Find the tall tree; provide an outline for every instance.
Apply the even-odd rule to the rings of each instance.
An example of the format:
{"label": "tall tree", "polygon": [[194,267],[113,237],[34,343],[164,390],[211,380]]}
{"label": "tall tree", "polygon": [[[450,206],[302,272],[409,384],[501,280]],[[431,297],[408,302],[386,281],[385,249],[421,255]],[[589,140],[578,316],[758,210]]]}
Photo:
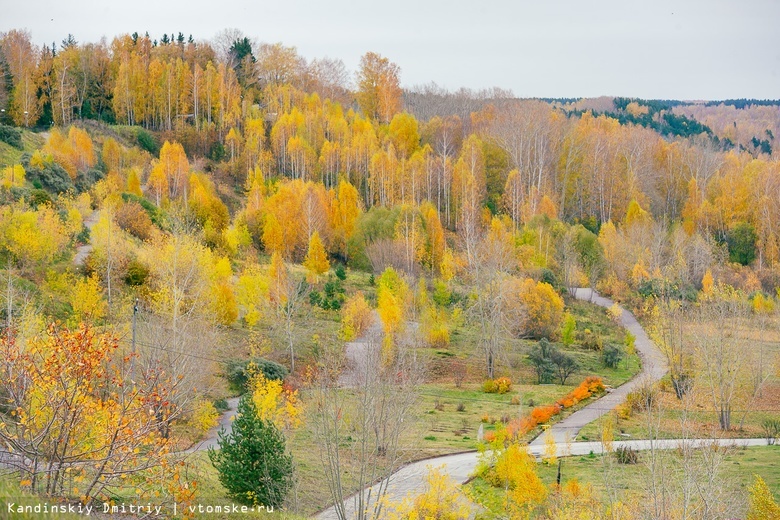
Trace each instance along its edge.
{"label": "tall tree", "polygon": [[399,82],[400,68],[386,58],[374,52],[368,52],[361,57],[359,68],[356,77],[358,91],[356,95],[357,101],[365,116],[383,123],[389,123],[395,114],[400,111],[402,93]]}

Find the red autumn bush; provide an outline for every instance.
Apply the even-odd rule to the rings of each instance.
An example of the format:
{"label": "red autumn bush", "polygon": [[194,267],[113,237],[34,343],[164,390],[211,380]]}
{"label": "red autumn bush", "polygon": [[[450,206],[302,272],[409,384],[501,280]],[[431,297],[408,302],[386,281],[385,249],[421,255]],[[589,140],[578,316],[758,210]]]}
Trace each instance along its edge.
{"label": "red autumn bush", "polygon": [[594,376],[589,376],[583,382],[553,405],[540,406],[533,409],[529,416],[511,421],[507,426],[507,431],[510,438],[515,437],[520,437],[531,431],[539,425],[546,423],[554,416],[558,414],[563,410],[571,407],[575,405],[579,402],[601,392],[605,389],[601,378]]}

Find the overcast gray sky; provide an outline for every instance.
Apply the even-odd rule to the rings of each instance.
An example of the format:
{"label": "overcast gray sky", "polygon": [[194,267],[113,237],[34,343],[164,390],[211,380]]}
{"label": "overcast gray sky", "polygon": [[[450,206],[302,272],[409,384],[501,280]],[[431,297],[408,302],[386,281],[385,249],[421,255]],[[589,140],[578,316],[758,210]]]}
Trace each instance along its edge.
{"label": "overcast gray sky", "polygon": [[518,0],[514,1],[412,0],[332,0],[324,1],[280,0],[131,0],[0,0],[0,32],[13,28],[29,28],[37,44],[59,42],[71,32],[80,43],[137,31],[159,39],[163,33],[182,32],[199,40],[211,38],[223,28],[237,28],[261,41],[294,45],[305,58],[326,57],[340,58],[354,71],[361,55],[368,51],[378,52],[401,66],[404,87],[433,81],[450,89],[498,87],[510,89],[519,97],[588,97],[607,95],[685,99],[780,98],[780,0]]}

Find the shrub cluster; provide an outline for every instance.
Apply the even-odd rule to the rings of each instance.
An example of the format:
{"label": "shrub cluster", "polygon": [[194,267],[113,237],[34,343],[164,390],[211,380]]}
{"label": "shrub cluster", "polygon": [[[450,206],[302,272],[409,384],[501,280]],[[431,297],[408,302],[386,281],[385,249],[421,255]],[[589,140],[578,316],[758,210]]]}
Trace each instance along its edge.
{"label": "shrub cluster", "polygon": [[283,380],[288,374],[288,370],[283,366],[275,362],[261,358],[254,358],[250,360],[231,360],[227,362],[225,369],[225,376],[234,392],[245,392],[252,375],[258,371],[262,373],[265,378],[271,380]]}
{"label": "shrub cluster", "polygon": [[562,398],[552,405],[541,406],[534,408],[528,416],[511,421],[507,427],[507,432],[510,437],[520,437],[540,425],[548,422],[554,416],[562,412],[564,409],[572,407],[581,401],[599,393],[603,392],[605,388],[601,378],[594,376],[589,376],[577,387]]}
{"label": "shrub cluster", "polygon": [[23,149],[23,144],[20,130],[11,126],[0,124],[0,141],[4,142],[15,148],[19,149]]}
{"label": "shrub cluster", "polygon": [[507,377],[498,377],[500,378],[486,380],[483,384],[483,392],[488,393],[492,393],[503,394],[507,393],[511,391],[512,385],[512,381]]}

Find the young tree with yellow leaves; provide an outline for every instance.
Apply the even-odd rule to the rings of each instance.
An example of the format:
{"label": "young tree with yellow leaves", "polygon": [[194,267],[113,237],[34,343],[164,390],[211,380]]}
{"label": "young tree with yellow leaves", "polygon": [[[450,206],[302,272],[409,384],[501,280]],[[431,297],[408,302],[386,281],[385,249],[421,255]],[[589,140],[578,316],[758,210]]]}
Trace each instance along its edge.
{"label": "young tree with yellow leaves", "polygon": [[750,504],[747,516],[747,520],[763,520],[776,519],[780,518],[780,505],[775,501],[769,488],[765,482],[760,476],[756,475],[754,483],[750,490]]}
{"label": "young tree with yellow leaves", "polygon": [[250,383],[252,391],[252,399],[259,418],[273,422],[280,429],[294,429],[301,425],[303,408],[298,396],[298,392],[285,385],[281,380],[273,379],[267,379],[261,371],[255,371]]}
{"label": "young tree with yellow leaves", "polygon": [[342,325],[339,334],[340,338],[345,341],[351,341],[363,334],[374,323],[374,314],[362,292],[357,292],[348,298],[342,309]]}
{"label": "young tree with yellow leaves", "polygon": [[21,164],[15,164],[17,165],[8,166],[3,169],[0,178],[0,187],[7,189],[14,187],[20,187],[24,185],[25,181],[25,170]]}
{"label": "young tree with yellow leaves", "polygon": [[394,269],[388,267],[378,279],[377,302],[377,311],[382,321],[385,336],[383,342],[383,359],[390,362],[394,355],[394,348],[395,336],[402,327],[403,323],[405,303],[408,287],[406,283]]}
{"label": "young tree with yellow leaves", "polygon": [[307,280],[310,283],[316,283],[321,275],[327,272],[330,266],[325,249],[320,238],[319,232],[315,231],[311,236],[309,242],[308,251],[303,264],[308,273]]}
{"label": "young tree with yellow leaves", "polygon": [[462,494],[457,483],[446,473],[442,467],[437,468],[429,466],[425,478],[424,490],[416,496],[408,497],[400,504],[387,504],[387,520],[459,520],[470,517],[471,509],[468,499]]}

